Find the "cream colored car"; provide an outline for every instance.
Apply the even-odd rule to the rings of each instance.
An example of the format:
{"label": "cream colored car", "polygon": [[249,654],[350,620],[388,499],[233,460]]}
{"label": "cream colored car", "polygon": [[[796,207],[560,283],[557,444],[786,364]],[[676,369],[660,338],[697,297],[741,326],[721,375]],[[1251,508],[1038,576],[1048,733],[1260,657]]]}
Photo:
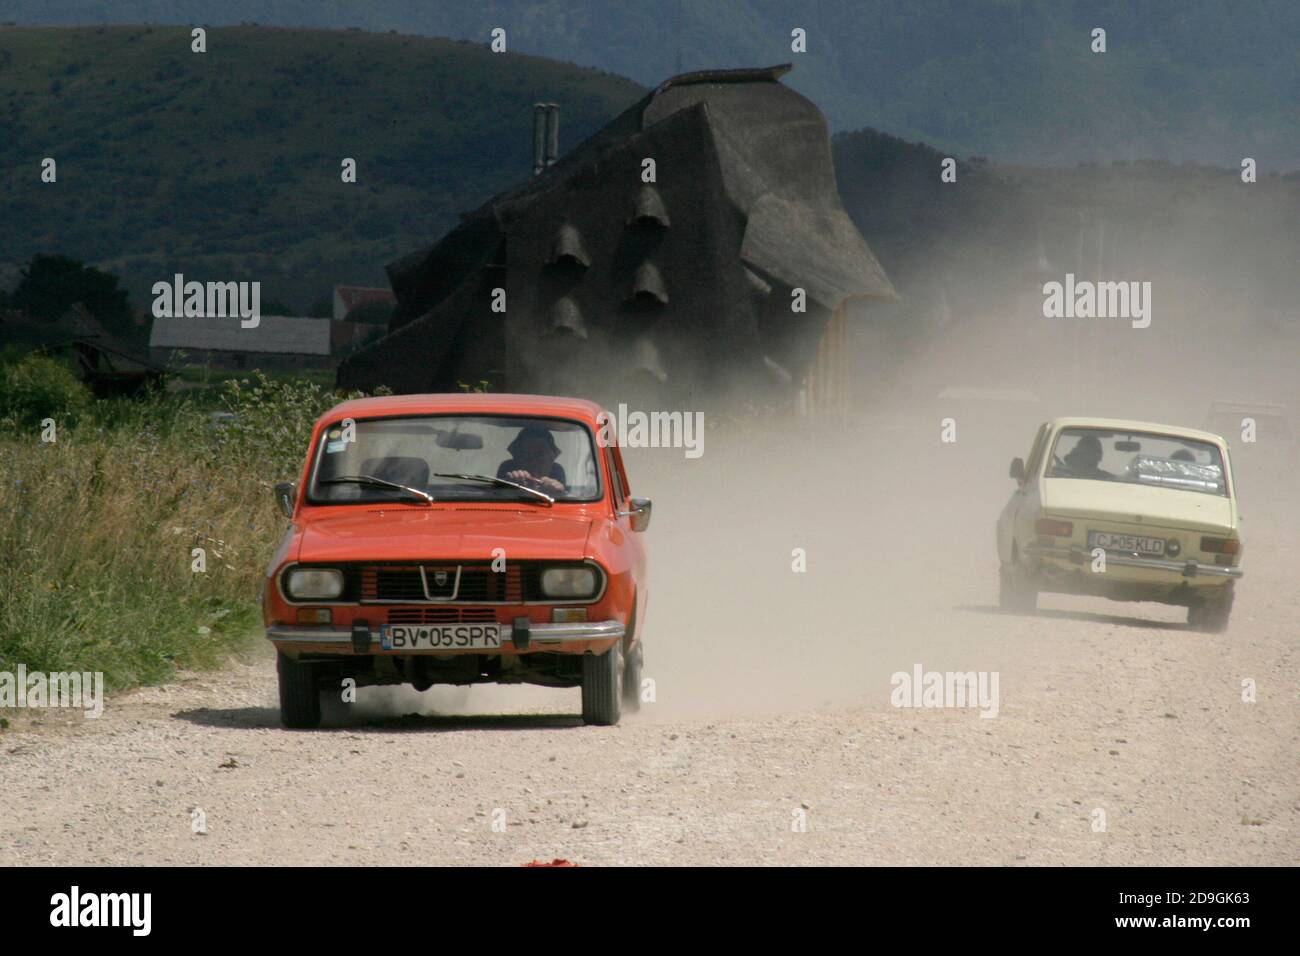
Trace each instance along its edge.
{"label": "cream colored car", "polygon": [[1226,631],[1233,601],[1235,580],[1242,576],[1239,520],[1227,443],[1221,436],[1199,430],[1142,422],[1094,418],[1061,418],[1041,425],[1027,459],[1013,459],[1009,475],[1019,483],[997,522],[997,544],[1000,563],[1000,605],[1007,611],[1034,611],[1039,592],[1098,595],[1117,600],[1157,602],[1188,607],[1188,624],[1201,631]]}

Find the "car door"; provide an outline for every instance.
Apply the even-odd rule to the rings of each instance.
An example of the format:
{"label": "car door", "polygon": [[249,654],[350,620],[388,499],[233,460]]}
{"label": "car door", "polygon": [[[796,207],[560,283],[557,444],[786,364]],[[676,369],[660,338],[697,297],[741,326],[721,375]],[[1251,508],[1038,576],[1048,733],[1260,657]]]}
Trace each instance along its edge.
{"label": "car door", "polygon": [[631,511],[631,491],[626,471],[619,447],[612,443],[605,449],[607,469],[610,475],[611,497],[614,506],[616,526],[624,532],[625,545],[631,554],[631,562],[636,590],[637,633],[640,633],[640,627],[648,602],[646,566],[646,554],[641,533],[632,531],[630,515],[618,513]]}
{"label": "car door", "polygon": [[1002,563],[1010,563],[1013,541],[1024,539],[1024,522],[1033,521],[1038,509],[1039,484],[1038,479],[1050,431],[1050,423],[1044,423],[1039,429],[1026,460],[1024,480],[1014,489],[998,520],[997,529],[998,556]]}

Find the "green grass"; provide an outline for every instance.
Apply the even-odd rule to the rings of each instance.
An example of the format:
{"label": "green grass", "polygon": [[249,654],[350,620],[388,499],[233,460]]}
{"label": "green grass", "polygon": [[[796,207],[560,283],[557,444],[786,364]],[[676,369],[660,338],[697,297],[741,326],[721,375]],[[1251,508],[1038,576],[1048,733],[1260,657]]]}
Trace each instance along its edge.
{"label": "green grass", "polygon": [[[237,370],[194,364],[174,364],[169,366],[177,382],[198,385],[221,392],[227,382],[247,379],[250,374],[249,370]],[[326,388],[332,388],[337,374],[333,368],[290,370],[273,369],[257,371],[268,381],[287,384],[304,382]]]}
{"label": "green grass", "polygon": [[[236,425],[215,429],[209,422],[210,401],[186,395],[159,395],[145,401],[98,402],[74,425],[60,428],[54,443],[41,443],[38,431],[7,419],[0,426],[0,669],[103,671],[110,689],[166,681],[178,668],[211,666],[256,639],[260,626],[259,596],[263,570],[287,524],[272,501],[275,481],[296,478],[313,420],[340,398],[313,382],[272,380],[252,372],[221,387],[219,404],[239,416]],[[206,550],[206,572],[192,571],[193,548]]]}

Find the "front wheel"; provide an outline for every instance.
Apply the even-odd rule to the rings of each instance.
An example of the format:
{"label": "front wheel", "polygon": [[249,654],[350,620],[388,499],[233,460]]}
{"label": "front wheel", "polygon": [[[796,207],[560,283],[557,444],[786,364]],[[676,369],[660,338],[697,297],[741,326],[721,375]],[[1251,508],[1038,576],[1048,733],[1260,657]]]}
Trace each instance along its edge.
{"label": "front wheel", "polygon": [[309,729],[318,727],[321,721],[320,693],[316,674],[311,665],[295,661],[281,653],[277,652],[277,663],[281,720],[283,726],[292,729]]}
{"label": "front wheel", "polygon": [[624,658],[621,639],[602,655],[584,654],[582,660],[583,667],[581,691],[583,721],[587,724],[610,726],[618,724],[621,714]]}

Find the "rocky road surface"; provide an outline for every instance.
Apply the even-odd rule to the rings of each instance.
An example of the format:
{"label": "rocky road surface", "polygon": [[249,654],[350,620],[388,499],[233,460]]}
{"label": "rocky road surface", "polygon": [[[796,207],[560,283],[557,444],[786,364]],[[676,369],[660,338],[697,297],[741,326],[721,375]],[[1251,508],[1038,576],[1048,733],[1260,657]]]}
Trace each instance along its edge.
{"label": "rocky road surface", "polygon": [[[1224,636],[1191,632],[1180,609],[1044,595],[1037,616],[998,613],[991,524],[1006,490],[1000,481],[968,499],[951,494],[929,511],[878,507],[848,535],[840,513],[814,527],[797,509],[776,509],[742,542],[734,536],[765,503],[741,499],[689,513],[657,503],[646,675],[655,680],[655,701],[613,729],[581,726],[577,692],[531,688],[366,692],[351,711],[339,705],[322,731],[292,732],[279,728],[273,656],[260,639],[223,669],[112,697],[98,721],[68,711],[14,712],[0,739],[0,864],[515,864],[560,858],[584,865],[703,864],[1297,864],[1300,860],[1300,705],[1296,684],[1300,601],[1295,584],[1300,524],[1290,512],[1261,513],[1248,528],[1247,569],[1231,628]],[[891,705],[891,674],[926,669],[998,673],[997,717],[981,717],[979,708],[900,708]],[[806,548],[807,572],[791,572],[792,543]],[[1243,700],[1243,680],[1254,681],[1255,701]],[[872,546],[890,540],[889,561]]]}
{"label": "rocky road surface", "polygon": [[[1249,590],[1228,636],[1186,631],[1177,611],[1142,606],[1143,617],[1118,616],[1102,601],[1045,598],[1039,617],[1005,617],[985,604],[937,601],[931,611],[939,626],[959,626],[966,641],[987,646],[1000,674],[998,716],[982,719],[977,709],[906,709],[889,706],[887,678],[871,698],[797,702],[778,712],[675,713],[652,702],[614,729],[581,726],[576,691],[513,688],[430,691],[423,699],[363,691],[361,713],[340,713],[320,732],[279,729],[273,657],[263,648],[223,670],[112,698],[98,721],[62,711],[20,716],[0,737],[0,864],[512,864],[561,858],[584,864],[1295,864],[1300,861],[1300,746],[1296,696],[1295,597]],[[1257,682],[1257,702],[1240,699],[1244,676]],[[207,833],[194,833],[195,808],[202,812]],[[937,652],[919,661],[928,668],[945,664]],[[418,706],[444,713],[402,715]]]}

